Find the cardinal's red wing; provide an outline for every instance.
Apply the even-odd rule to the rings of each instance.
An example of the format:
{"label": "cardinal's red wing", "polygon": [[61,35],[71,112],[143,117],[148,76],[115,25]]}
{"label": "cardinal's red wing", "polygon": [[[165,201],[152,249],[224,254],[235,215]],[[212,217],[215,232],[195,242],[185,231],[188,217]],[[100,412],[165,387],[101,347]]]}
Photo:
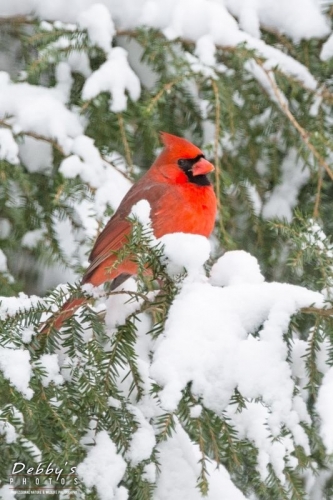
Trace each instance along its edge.
{"label": "cardinal's red wing", "polygon": [[99,267],[113,252],[117,252],[125,243],[131,231],[131,225],[127,218],[130,214],[132,207],[139,201],[145,199],[149,202],[152,208],[152,214],[162,204],[162,200],[168,190],[168,186],[164,184],[154,183],[146,179],[144,183],[142,178],[127,194],[121,203],[118,209],[98,237],[93,248],[89,258],[91,263],[85,274],[83,281],[87,279],[97,267]]}

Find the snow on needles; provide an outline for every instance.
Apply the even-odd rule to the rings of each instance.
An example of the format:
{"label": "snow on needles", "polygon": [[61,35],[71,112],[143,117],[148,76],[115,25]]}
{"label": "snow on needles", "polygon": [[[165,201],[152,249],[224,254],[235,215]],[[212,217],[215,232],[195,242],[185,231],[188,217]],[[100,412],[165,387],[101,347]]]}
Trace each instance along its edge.
{"label": "snow on needles", "polygon": [[[119,112],[126,108],[126,89],[134,100],[138,98],[140,91],[139,81],[127,63],[126,52],[117,47],[111,49],[111,41],[117,29],[129,29],[145,26],[161,30],[169,38],[184,37],[196,42],[203,37],[209,37],[210,42],[201,47],[200,56],[203,61],[214,61],[215,45],[230,46],[246,43],[250,49],[255,49],[267,60],[268,68],[279,66],[282,70],[298,79],[311,89],[315,89],[317,85],[316,80],[303,65],[293,58],[260,40],[260,24],[284,33],[297,41],[303,38],[324,37],[330,33],[328,22],[317,3],[312,0],[283,0],[277,4],[275,0],[228,0],[217,2],[206,0],[183,0],[164,2],[156,0],[125,1],[113,0],[98,3],[91,0],[83,0],[75,2],[75,7],[64,0],[60,0],[56,3],[51,0],[18,0],[14,3],[10,0],[3,0],[0,9],[0,15],[33,14],[43,19],[75,23],[82,29],[86,29],[91,43],[101,48],[108,56],[107,61],[88,78],[83,90],[83,99],[91,99],[104,90],[112,93],[111,111]],[[322,56],[325,60],[328,56],[327,50]],[[234,16],[238,18],[238,24]]]}
{"label": "snow on needles", "polygon": [[[159,446],[159,461],[161,472],[158,479],[157,486],[154,496],[154,500],[200,500],[203,498],[196,485],[197,479],[200,472],[200,464],[201,454],[197,445],[193,444],[188,436],[178,423],[176,429],[171,438],[163,442]],[[207,464],[207,472],[209,476],[209,490],[205,498],[208,500],[245,500],[246,497],[240,492],[232,482],[228,473],[221,463],[217,469],[217,463],[213,460]]]}
{"label": "snow on needles", "polygon": [[45,88],[24,83],[11,83],[8,73],[0,72],[0,119],[6,119],[7,123],[11,125],[16,133],[23,131],[35,133],[56,140],[65,151],[69,150],[72,138],[82,133],[83,129],[78,116],[67,109],[63,101],[65,96],[55,88]]}
{"label": "snow on needles", "polygon": [[[204,405],[219,414],[229,409],[231,398],[236,387],[247,400],[261,399],[267,410],[259,402],[253,410],[244,411],[243,422],[230,410],[231,424],[235,424],[241,435],[245,435],[264,451],[258,457],[258,468],[263,478],[267,473],[267,464],[271,463],[279,477],[283,480],[284,456],[289,456],[294,449],[293,441],[287,438],[278,445],[272,445],[269,435],[278,436],[285,424],[290,430],[295,444],[302,446],[308,453],[309,443],[300,423],[308,419],[306,408],[302,405],[302,411],[294,411],[299,402],[294,395],[294,384],[291,368],[287,361],[288,351],[282,335],[287,331],[291,316],[301,308],[315,303],[320,307],[324,302],[321,294],[293,285],[264,282],[256,259],[245,252],[228,252],[219,259],[212,272],[212,284],[225,284],[224,289],[201,280],[185,281],[171,307],[163,335],[158,338],[150,372],[151,376],[162,388],[160,395],[162,407],[168,411],[175,411],[181,398],[182,391],[190,381],[192,392],[202,399]],[[259,414],[263,425],[258,427]]]}
{"label": "snow on needles", "polygon": [[333,392],[333,367],[331,367],[325,375],[321,386],[319,390],[318,399],[316,404],[316,408],[319,416],[321,420],[320,427],[320,434],[326,447],[328,453],[331,454],[333,453],[333,400],[332,396]]}
{"label": "snow on needles", "polygon": [[130,67],[127,60],[127,51],[120,47],[115,47],[110,53],[106,62],[99,67],[92,75],[87,78],[82,91],[82,97],[86,100],[92,99],[102,92],[109,92],[112,96],[112,101],[110,105],[110,111],[117,113],[125,110],[127,106],[127,97],[125,92],[128,91],[131,99],[136,101],[140,96],[140,83],[139,79]]}
{"label": "snow on needles", "polygon": [[78,19],[80,27],[87,30],[91,43],[100,47],[105,53],[109,53],[111,49],[112,38],[115,33],[115,27],[109,11],[106,6],[100,3],[96,3],[79,14]]}
{"label": "snow on needles", "polygon": [[86,458],[77,466],[77,473],[87,487],[91,488],[95,486],[101,500],[127,500],[128,496],[127,491],[123,486],[117,487],[123,477],[126,470],[126,463],[121,456],[117,452],[116,447],[106,431],[101,431],[96,436],[94,446],[89,448]]}
{"label": "snow on needles", "polygon": [[12,385],[28,399],[31,399],[33,395],[33,391],[29,387],[29,383],[32,372],[30,362],[30,354],[28,350],[0,347],[0,369],[3,373],[4,377],[9,380]]}

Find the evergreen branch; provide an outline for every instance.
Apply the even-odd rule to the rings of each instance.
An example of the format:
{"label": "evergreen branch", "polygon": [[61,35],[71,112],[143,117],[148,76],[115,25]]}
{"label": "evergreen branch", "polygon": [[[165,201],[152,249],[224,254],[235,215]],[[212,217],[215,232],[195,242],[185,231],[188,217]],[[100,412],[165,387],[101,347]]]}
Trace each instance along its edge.
{"label": "evergreen branch", "polygon": [[[276,71],[282,74],[291,82],[296,83],[302,87],[306,91],[321,97],[325,100],[333,103],[333,93],[329,91],[326,87],[322,87],[320,91],[314,90],[285,72],[279,68],[274,71]],[[0,17],[0,25],[12,24],[13,25],[35,24],[39,20],[28,17],[29,16],[17,15],[19,16]],[[265,25],[261,25],[261,28],[265,31],[274,34],[279,40],[293,55],[291,56],[296,60],[296,55],[297,55],[293,49],[292,45],[284,35],[273,29]],[[118,29],[116,32],[116,36],[120,37],[122,36],[130,38],[138,38],[140,30]],[[220,45],[216,44],[216,48],[225,52],[235,52],[240,49],[239,47]],[[183,44],[193,46],[195,45],[195,41],[182,37],[179,39]],[[155,34],[156,37],[163,38],[164,41],[167,42],[163,33],[157,31]],[[162,94],[171,88],[174,84],[166,87]],[[49,20],[48,22],[52,24],[54,20]],[[86,102],[84,106],[88,104]],[[161,97],[160,95],[157,100]]]}
{"label": "evergreen branch", "polygon": [[[21,131],[17,134],[13,131],[13,127],[3,119],[0,119],[0,126],[8,128],[12,131],[13,135],[22,135],[26,136],[49,143],[53,147],[60,152],[62,156],[67,157],[72,153],[66,154],[62,147],[58,143],[57,141],[51,138],[29,131]],[[124,172],[106,159],[105,156],[101,155],[102,160],[108,165],[116,170],[128,180],[132,181],[132,177],[130,177]],[[60,186],[55,199],[57,200],[60,196],[62,192],[62,186]],[[92,192],[96,189],[89,185]],[[130,162],[129,165],[133,166]],[[128,147],[128,149],[130,155],[130,151]]]}
{"label": "evergreen branch", "polygon": [[[215,174],[215,178],[217,197],[217,201],[218,213],[221,214],[220,186],[220,171],[219,148],[220,128],[221,114],[221,110],[218,85],[212,77],[211,82],[215,98],[215,123],[214,146],[214,150]],[[223,223],[221,219],[221,229],[224,230]]]}
{"label": "evergreen branch", "polygon": [[261,61],[257,61],[265,73],[269,81],[275,96],[278,102],[281,109],[290,122],[299,134],[302,140],[306,146],[317,160],[322,167],[324,167],[331,180],[333,180],[333,172],[330,168],[328,164],[313,145],[311,142],[309,133],[302,127],[291,112],[287,103],[282,97],[282,94],[274,80],[271,76],[270,71],[266,69]]}
{"label": "evergreen branch", "polygon": [[320,318],[317,317],[315,325],[309,339],[309,343],[306,352],[306,365],[307,373],[309,378],[307,388],[309,391],[312,398],[315,398],[320,384],[320,376],[317,365],[317,354],[320,348],[320,343],[321,337],[320,332],[321,322]]}
{"label": "evergreen branch", "polygon": [[198,440],[198,444],[201,455],[201,459],[199,461],[201,468],[200,474],[197,483],[197,485],[200,490],[202,495],[205,496],[208,494],[209,488],[208,474],[206,462],[210,459],[206,456],[205,449],[205,441],[203,433],[202,426],[200,419],[197,419],[196,424],[197,424]]}
{"label": "evergreen branch", "polygon": [[0,16],[0,26],[3,25],[9,24],[13,25],[32,24],[36,24],[36,20],[23,15],[18,15],[14,16]]}
{"label": "evergreen branch", "polygon": [[183,74],[181,77],[178,77],[174,80],[170,81],[163,85],[163,86],[160,90],[152,99],[147,107],[147,113],[150,114],[155,106],[165,93],[168,93],[171,89],[173,87],[179,83],[184,79],[184,78]]}
{"label": "evergreen branch", "polygon": [[133,163],[131,153],[127,139],[126,134],[124,123],[124,121],[122,113],[118,113],[117,116],[120,131],[123,144],[125,152],[126,161],[129,168],[130,177],[132,178],[133,176]]}
{"label": "evergreen branch", "polygon": [[14,133],[12,126],[4,120],[0,118],[0,126],[11,129],[14,135],[24,135],[50,144],[56,149],[64,156],[68,156],[65,153],[63,149],[55,140],[45,136],[29,131],[21,131],[17,134]]}
{"label": "evergreen branch", "polygon": [[318,173],[317,189],[316,194],[315,203],[313,213],[313,217],[318,219],[319,215],[319,208],[320,204],[321,194],[323,183],[323,175],[322,168],[323,168],[321,164],[319,164]]}
{"label": "evergreen branch", "polygon": [[[333,104],[333,93],[326,87],[322,86],[320,91],[307,86],[305,83],[285,72],[280,68],[276,68],[275,71],[281,74],[289,80],[293,85],[295,83],[311,94],[320,97]],[[216,49],[226,53],[245,52],[246,56],[253,50],[240,46],[229,46],[216,44]],[[117,30],[117,36],[125,36],[131,38],[139,38],[139,31],[124,29]],[[181,36],[178,40],[187,46],[194,46],[195,42],[192,40]],[[165,39],[163,32],[155,31],[155,38],[163,38],[165,43],[173,43]],[[271,30],[266,26],[262,26],[262,29],[273,34],[277,35],[278,32]],[[287,46],[287,39],[284,36],[284,41],[280,40],[283,45]],[[292,57],[296,60],[296,53],[293,51]],[[255,58],[257,63],[259,64],[260,58]],[[291,46],[289,43],[288,47],[291,52]],[[283,37],[281,33],[279,37]]]}
{"label": "evergreen branch", "polygon": [[65,432],[65,434],[69,436],[75,445],[79,446],[79,441],[73,436],[71,432],[69,432],[68,428],[65,423],[63,419],[54,409],[50,403],[50,401],[48,397],[47,397],[43,388],[41,388],[41,396],[49,408],[52,414],[56,420],[58,422]]}
{"label": "evergreen branch", "polygon": [[317,315],[325,317],[329,317],[333,315],[333,308],[326,308],[328,309],[322,308],[311,307],[307,307],[305,308],[301,308],[300,311],[301,313],[308,314],[317,314]]}

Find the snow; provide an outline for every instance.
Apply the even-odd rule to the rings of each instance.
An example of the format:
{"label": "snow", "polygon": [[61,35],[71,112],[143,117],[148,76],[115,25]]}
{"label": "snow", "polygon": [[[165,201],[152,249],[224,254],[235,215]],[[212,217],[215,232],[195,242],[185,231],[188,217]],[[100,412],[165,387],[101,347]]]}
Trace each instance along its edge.
{"label": "snow", "polygon": [[130,447],[126,455],[133,465],[134,467],[142,461],[149,459],[152,453],[153,449],[156,444],[155,434],[153,427],[149,424],[140,410],[140,409],[134,406],[130,406],[129,409],[134,414],[135,420],[138,424],[138,428],[132,437]]}
{"label": "snow", "polygon": [[[128,64],[126,51],[120,47],[111,48],[111,41],[116,29],[130,29],[144,25],[162,30],[168,38],[183,37],[196,42],[198,55],[201,61],[208,65],[214,64],[214,45],[233,47],[240,43],[246,43],[250,49],[254,49],[267,60],[266,70],[278,66],[281,70],[298,79],[311,89],[315,89],[317,85],[316,80],[303,65],[280,50],[267,45],[261,40],[259,27],[263,25],[287,34],[295,40],[314,37],[326,37],[329,33],[328,22],[316,3],[312,0],[284,0],[277,5],[275,0],[226,0],[225,4],[206,0],[181,0],[162,3],[155,0],[141,0],[135,4],[130,0],[120,3],[116,0],[96,3],[91,0],[82,0],[75,3],[75,8],[63,0],[54,4],[51,0],[45,1],[26,2],[18,1],[14,9],[11,0],[3,0],[0,15],[10,15],[17,13],[24,14],[33,11],[42,18],[59,20],[55,25],[60,29],[63,25],[60,21],[76,23],[87,30],[91,43],[101,47],[108,56],[107,61],[98,68],[86,81],[82,95],[83,99],[92,99],[104,90],[112,94],[111,111],[122,112],[126,107],[125,89],[129,92],[131,99],[136,100],[140,94],[140,85],[138,79]],[[83,64],[86,72],[88,64]],[[240,24],[235,20],[234,15],[238,18]]]}
{"label": "snow", "polygon": [[150,214],[151,208],[149,203],[147,200],[143,199],[136,203],[132,208],[130,214],[130,216],[136,218],[141,224],[147,228],[149,228],[151,223]]}
{"label": "snow", "polygon": [[[200,470],[199,460],[201,459],[201,455],[198,446],[192,443],[187,435],[179,424],[177,424],[175,433],[166,441],[158,445],[159,455],[160,473],[157,480],[157,485],[153,500],[201,500],[202,497],[196,485]],[[245,500],[246,497],[238,490],[232,482],[229,475],[224,466],[220,464],[218,468],[216,463],[212,460],[207,463],[207,471],[209,475],[209,488],[207,500],[216,500],[221,498],[221,492],[223,492],[223,500]]]}
{"label": "snow", "polygon": [[22,292],[20,292],[17,297],[0,297],[0,319],[2,320],[9,316],[14,316],[18,311],[27,310],[33,306],[38,304],[42,299],[37,296],[28,296]]}
{"label": "snow", "polygon": [[47,174],[51,173],[53,161],[52,147],[49,143],[42,141],[36,139],[32,137],[24,136],[24,142],[19,143],[19,155],[22,162],[31,173],[40,172]]}
{"label": "snow", "polygon": [[147,481],[151,483],[155,483],[156,481],[156,468],[155,464],[151,463],[148,464],[144,466],[143,478]]}
{"label": "snow", "polygon": [[[290,436],[285,436],[281,439],[277,440],[272,440],[271,429],[271,425],[272,416],[267,408],[260,403],[249,402],[241,412],[237,412],[235,405],[229,406],[227,414],[238,433],[238,436],[241,440],[246,438],[253,442],[259,451],[257,460],[258,464],[258,470],[263,481],[267,479],[269,474],[268,464],[271,463],[278,478],[285,484],[285,479],[283,471],[286,465],[285,456],[287,458],[289,465],[296,466],[297,464],[291,454],[296,449]],[[299,433],[298,438],[295,442],[305,448],[306,453],[310,454],[309,442],[303,428],[298,425],[297,429]]]}
{"label": "snow", "polygon": [[78,21],[80,28],[87,29],[88,35],[92,45],[96,45],[101,48],[107,55],[111,49],[112,38],[115,33],[115,27],[109,11],[106,6],[101,3],[95,3],[79,14]]}
{"label": "snow", "polygon": [[16,500],[16,498],[15,493],[10,485],[5,485],[0,488],[0,496],[2,500]]}
{"label": "snow", "polygon": [[84,85],[82,92],[82,96],[84,100],[94,99],[100,92],[109,92],[113,98],[110,104],[110,110],[115,113],[118,113],[125,110],[127,106],[127,97],[126,92],[127,90],[132,100],[136,101],[140,96],[141,89],[139,79],[130,67],[127,60],[127,51],[121,47],[117,47],[112,49],[106,62],[102,64],[99,68],[88,77]]}
{"label": "snow", "polygon": [[333,34],[330,35],[330,36],[323,45],[321,51],[320,55],[320,59],[323,61],[328,61],[333,55]]}
{"label": "snow", "polygon": [[252,204],[253,211],[256,216],[257,216],[261,213],[262,207],[262,201],[258,192],[255,186],[247,182],[246,185],[247,192]]}
{"label": "snow", "polygon": [[242,250],[238,250],[236,251],[231,251],[227,252],[221,257],[217,261],[213,266],[211,272],[211,284],[219,286],[241,285],[243,283],[261,284],[265,279],[261,273],[259,265],[255,257],[252,256],[248,253]]}
{"label": "snow", "polygon": [[[250,59],[244,64],[244,68],[254,77],[263,88],[273,102],[277,103],[280,107],[280,102],[275,93],[272,84],[273,81],[275,84],[275,78],[273,73],[270,69],[270,65],[266,62],[263,67],[258,64],[254,59]],[[287,105],[287,100],[283,93],[279,89],[278,91],[280,100]]]}
{"label": "snow", "polygon": [[168,273],[172,276],[182,273],[186,269],[189,275],[204,274],[203,266],[210,256],[210,243],[208,239],[203,236],[193,234],[177,233],[173,233],[165,235],[158,240],[164,247],[163,251],[167,266]]}
{"label": "snow", "polygon": [[31,340],[33,336],[37,333],[32,327],[28,326],[28,327],[23,328],[21,334],[23,343],[30,343]]}
{"label": "snow", "polygon": [[11,230],[11,225],[8,219],[4,218],[0,218],[0,239],[7,239],[10,234]]}
{"label": "snow", "polygon": [[19,163],[18,154],[19,149],[11,131],[8,129],[0,128],[0,160],[6,160],[10,163],[14,164],[14,165]]}
{"label": "snow", "polygon": [[82,482],[89,488],[95,486],[100,499],[103,500],[127,500],[128,496],[127,491],[123,486],[117,486],[124,476],[126,469],[126,463],[121,456],[117,452],[116,447],[106,431],[101,431],[96,434],[95,445],[90,447],[86,457],[78,466],[76,471]]}
{"label": "snow", "polygon": [[22,246],[31,249],[35,248],[43,239],[45,235],[45,230],[43,229],[34,229],[36,230],[27,231],[29,232],[25,233],[21,240]]}
{"label": "snow", "polygon": [[332,398],[333,384],[333,367],[330,367],[325,375],[321,386],[319,390],[318,397],[316,404],[316,409],[320,418],[320,434],[328,453],[331,454],[333,453],[333,402]]}
{"label": "snow", "polygon": [[6,256],[2,250],[0,250],[0,272],[3,273],[7,273],[7,258]]}
{"label": "snow", "polygon": [[190,414],[191,418],[199,418],[201,414],[202,410],[202,406],[200,405],[194,405],[190,410]]}
{"label": "snow", "polygon": [[87,78],[91,73],[90,62],[88,56],[85,52],[78,51],[76,50],[72,50],[68,56],[67,61],[70,67],[72,72],[76,72],[81,74],[85,77]]}
{"label": "snow", "polygon": [[289,36],[296,42],[303,38],[307,39],[326,36],[329,31],[328,21],[321,12],[317,1],[309,0],[280,0],[278,3],[274,0],[225,0],[224,2],[227,7],[234,15],[238,17],[242,28],[253,36],[260,37],[259,24],[276,30]]}
{"label": "snow", "polygon": [[216,50],[216,47],[213,40],[212,36],[208,34],[209,35],[204,35],[198,39],[197,38],[196,44],[195,53],[203,64],[210,66],[215,66],[216,62],[215,54]]}
{"label": "snow", "polygon": [[[74,140],[71,146],[71,152],[74,153],[63,160],[60,166],[59,170],[66,178],[74,178],[79,175],[82,180],[96,190],[93,205],[89,205],[82,203],[79,209],[94,210],[100,218],[105,212],[107,205],[111,205],[115,210],[124,196],[131,186],[131,182],[110,164],[103,160],[92,139],[84,135],[79,135]],[[86,213],[83,222],[87,219]]]}
{"label": "snow", "polygon": [[12,125],[14,133],[25,132],[30,132],[56,140],[65,151],[68,151],[73,138],[82,133],[83,128],[77,115],[68,110],[64,104],[62,92],[55,88],[45,88],[24,83],[11,83],[8,73],[0,72],[0,119],[6,119],[6,123]]}
{"label": "snow", "polygon": [[[2,412],[0,412],[0,435],[5,436],[5,439],[8,444],[15,442],[17,438],[17,433],[14,426],[10,423],[11,422],[6,421],[6,417],[4,416],[2,421]],[[15,414],[16,412],[16,417],[19,413],[16,409]]]}
{"label": "snow", "polygon": [[[259,455],[258,469],[264,478],[267,463],[271,463],[278,475],[282,477],[283,466],[281,457],[287,455],[292,460],[291,453],[294,448],[289,441],[272,447],[267,432],[277,437],[285,424],[290,429],[295,443],[301,445],[308,452],[309,444],[300,422],[309,419],[304,406],[300,415],[294,409],[294,383],[290,366],[286,361],[288,352],[282,336],[287,330],[291,316],[299,309],[315,303],[319,306],[323,304],[323,295],[295,286],[277,283],[265,283],[255,258],[242,252],[229,252],[221,258],[212,272],[214,284],[223,284],[224,288],[199,281],[185,282],[170,309],[164,332],[158,339],[149,375],[163,388],[160,393],[161,405],[167,411],[174,411],[179,403],[182,391],[190,381],[193,394],[202,399],[204,405],[219,414],[228,408],[235,388],[248,400],[259,398],[271,410],[261,417],[265,424],[261,436],[256,423],[261,406],[256,408],[252,419],[250,413],[243,417],[247,427],[247,435],[258,444],[264,442],[263,454]],[[237,277],[233,282],[232,273]]]}
{"label": "snow", "polygon": [[46,371],[46,375],[42,377],[42,384],[45,388],[52,382],[56,385],[60,385],[65,381],[60,373],[60,369],[57,354],[44,354],[40,356],[40,357],[37,363],[40,366]]}
{"label": "snow", "polygon": [[[249,397],[257,397],[270,386],[266,401],[271,401],[272,397],[276,397],[282,402],[291,387],[289,368],[284,360],[286,355],[285,346],[281,338],[288,324],[290,316],[299,308],[314,303],[322,303],[322,295],[300,287],[276,283],[248,284],[235,285],[223,288],[214,287],[206,283],[186,283],[172,305],[165,328],[165,333],[155,353],[151,373],[158,382],[165,386],[161,396],[163,404],[168,411],[175,409],[179,400],[181,390],[189,381],[193,379],[193,389],[199,394],[217,411],[223,411],[236,385],[244,384],[244,393]],[[260,333],[260,341],[247,333],[254,332],[264,321],[264,327]],[[262,370],[267,370],[265,380],[260,380]],[[215,391],[219,386],[219,395],[211,395],[210,390]],[[214,355],[209,351],[214,344]],[[253,371],[253,378],[247,376]],[[243,368],[250,365],[249,371]],[[281,384],[284,377],[286,384]],[[219,371],[215,365],[221,366]]]}
{"label": "snow", "polygon": [[[323,304],[323,296],[304,288],[278,283],[266,283],[256,258],[241,250],[227,252],[214,263],[208,278],[205,270],[211,251],[210,241],[199,235],[169,234],[151,244],[163,245],[166,265],[170,276],[187,273],[171,306],[163,333],[154,341],[148,333],[153,325],[147,314],[138,314],[135,350],[144,393],[139,403],[131,395],[132,411],[138,426],[125,457],[121,456],[106,431],[97,432],[94,446],[87,448],[87,456],[78,467],[78,473],[89,489],[95,486],[102,500],[129,498],[127,490],[119,485],[126,472],[126,461],[135,466],[149,460],[156,445],[161,469],[158,474],[154,463],[144,464],[144,479],[157,483],[154,500],[201,499],[197,486],[201,454],[178,422],[171,438],[157,444],[151,420],[165,410],[174,411],[188,382],[198,403],[190,407],[190,418],[200,419],[204,406],[221,415],[225,412],[239,439],[248,439],[258,450],[257,469],[262,479],[267,478],[269,463],[283,484],[285,466],[296,467],[295,446],[302,446],[306,454],[310,454],[308,439],[301,425],[311,421],[306,407],[308,376],[304,357],[309,343],[295,337],[289,349],[283,338],[293,314],[303,307]],[[126,177],[126,163],[114,152],[105,158],[84,131],[89,119],[80,115],[81,109],[69,105],[74,71],[85,77],[81,98],[86,101],[97,99],[102,92],[110,94],[110,113],[125,112],[130,100],[137,101],[141,94],[141,83],[125,49],[111,46],[117,33],[143,26],[157,28],[170,39],[181,37],[195,43],[194,54],[184,54],[189,67],[209,79],[231,70],[216,62],[216,46],[232,49],[242,42],[265,60],[262,66],[251,60],[245,65],[249,78],[255,78],[276,104],[277,100],[267,73],[273,81],[275,67],[314,91],[310,114],[316,115],[322,103],[318,82],[305,66],[278,48],[267,45],[261,38],[261,29],[275,30],[295,40],[329,37],[323,45],[320,57],[325,62],[333,56],[333,43],[327,21],[315,0],[171,0],[164,2],[157,0],[79,0],[75,2],[46,0],[1,0],[0,15],[31,15],[42,20],[40,27],[47,32],[86,30],[91,53],[99,47],[105,54],[104,62],[92,72],[87,51],[76,51],[74,42],[63,36],[39,54],[47,59],[56,47],[64,49],[63,59],[56,67],[56,85],[52,88],[13,82],[7,73],[0,72],[0,116],[11,128],[0,128],[0,158],[16,165],[20,160],[29,172],[50,175],[53,164],[52,142],[62,149],[64,156],[59,168],[60,174],[69,180],[78,177],[92,190],[91,198],[75,199],[70,206],[81,229],[74,228],[68,219],[51,221],[59,244],[67,260],[86,266],[90,243],[106,220],[105,212],[110,206],[114,211],[132,184]],[[288,149],[281,164],[281,181],[264,200],[260,198],[261,189],[245,184],[256,215],[269,219],[275,217],[291,221],[300,191],[309,179],[310,171],[294,149]],[[328,452],[333,453],[333,408],[332,403],[333,373],[327,362],[328,341],[317,354],[317,366],[324,376],[316,405],[321,436]],[[0,346],[0,369],[13,386],[28,399],[33,396],[29,385],[32,369],[28,350]],[[98,308],[106,310],[106,330],[111,339],[116,326],[124,324],[128,316],[140,308],[143,300],[129,300],[129,294],[115,294],[106,298],[100,289],[87,291],[98,298]],[[233,484],[225,468],[211,460],[208,466],[210,488],[207,498],[231,500],[246,498]],[[43,354],[39,361],[47,372],[42,381],[44,386],[62,384],[64,368],[56,354]],[[0,298],[0,319],[37,304],[42,299],[21,294],[17,297]],[[332,250],[319,224],[313,220],[303,242],[328,255]],[[145,227],[150,228],[150,205],[144,199],[131,212]],[[42,227],[23,234],[21,245],[32,250],[44,238]],[[246,400],[246,408],[239,413],[231,401],[236,387]],[[0,422],[0,432],[9,443],[15,440],[15,429]],[[27,326],[20,332],[23,343],[28,343],[37,332]],[[254,117],[251,123],[269,124],[270,110],[266,109],[260,116]],[[136,281],[132,278],[116,291],[137,291]],[[1,239],[13,229],[7,219],[1,219]],[[162,387],[158,401],[151,396],[152,385],[156,382]],[[127,397],[131,376],[121,382],[119,390]],[[6,257],[0,249],[0,272],[7,273]],[[213,125],[206,122],[207,143],[211,144]],[[227,136],[221,145],[228,151],[235,147]],[[14,498],[4,486],[0,494],[4,498]],[[243,107],[242,96],[234,94],[233,101]],[[257,170],[264,174],[265,162],[260,159]],[[110,396],[108,404],[118,407],[120,402]],[[209,117],[208,102],[199,102]],[[85,340],[89,341],[91,333],[87,330]]]}
{"label": "snow", "polygon": [[[134,295],[138,292],[138,286],[136,280],[130,277],[114,291],[117,293],[111,295],[106,299],[105,304],[106,311],[105,320],[107,327],[112,331],[117,326],[125,324],[127,317],[131,314],[140,309],[144,299]],[[152,292],[149,297],[152,298]]]}
{"label": "snow", "polygon": [[20,392],[24,395],[26,399],[31,399],[33,395],[33,391],[29,387],[29,383],[32,372],[30,362],[30,355],[28,350],[0,347],[0,369],[3,373],[4,377],[9,380],[12,385]]}
{"label": "snow", "polygon": [[293,208],[296,206],[299,193],[301,189],[307,182],[310,176],[310,169],[305,165],[303,160],[298,155],[296,149],[290,148],[281,165],[281,183],[275,186],[268,199],[263,206],[262,214],[264,218],[269,219],[274,218],[285,219],[289,222],[291,222],[293,215]]}
{"label": "snow", "polygon": [[59,244],[69,263],[75,258],[84,266],[88,266],[87,255],[91,246],[90,241],[96,238],[98,229],[105,225],[108,219],[104,214],[109,206],[115,211],[122,199],[133,184],[123,175],[124,161],[120,155],[111,155],[107,162],[101,155],[92,139],[85,135],[78,135],[72,142],[69,153],[73,153],[62,161],[58,170],[65,178],[74,178],[78,175],[94,192],[92,199],[86,197],[73,203],[73,207],[77,220],[81,225],[81,229],[75,232],[69,219],[61,220],[54,218],[53,225],[58,238]]}

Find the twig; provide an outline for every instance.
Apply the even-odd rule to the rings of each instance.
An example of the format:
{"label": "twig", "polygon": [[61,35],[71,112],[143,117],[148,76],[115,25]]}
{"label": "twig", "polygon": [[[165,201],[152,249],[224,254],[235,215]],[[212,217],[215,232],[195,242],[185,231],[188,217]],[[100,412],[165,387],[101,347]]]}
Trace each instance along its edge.
{"label": "twig", "polygon": [[[322,87],[320,92],[308,87],[302,82],[285,73],[280,69],[275,70],[281,73],[291,81],[296,82],[307,91],[319,96],[328,101],[333,102],[333,94],[326,87]],[[0,26],[8,24],[16,25],[25,24],[35,24],[39,19],[25,16],[19,15],[18,16],[0,17]],[[122,36],[132,38],[138,38],[139,34],[138,30],[120,29],[116,31],[116,36],[120,37]],[[265,26],[261,26],[264,31],[270,32],[277,36],[282,43],[291,51],[292,46],[288,42],[288,41],[283,35],[264,25]],[[226,52],[236,52],[240,47],[232,46],[216,45],[216,48]],[[185,44],[189,45],[193,45],[196,43],[192,40],[183,38],[180,41]],[[156,33],[156,37],[165,38],[163,33]],[[52,24],[55,21],[51,19],[46,21]],[[333,12],[333,7],[332,7],[330,12]],[[165,43],[168,43],[167,39]]]}
{"label": "twig", "polygon": [[4,25],[9,24],[13,25],[28,24],[32,24],[36,23],[36,19],[31,19],[25,16],[21,15],[16,16],[0,17],[0,25]]}
{"label": "twig", "polygon": [[123,171],[119,168],[109,161],[108,161],[104,155],[100,154],[104,162],[116,170],[124,177],[131,182],[133,182],[133,177],[125,172]]}
{"label": "twig", "polygon": [[217,207],[219,219],[219,223],[220,229],[225,238],[226,241],[228,241],[228,236],[223,222],[223,218],[221,202],[221,178],[220,180],[221,173],[221,169],[219,157],[219,140],[220,134],[221,112],[221,106],[219,96],[219,91],[217,83],[214,79],[211,79],[211,83],[213,90],[215,98],[215,124],[214,147],[214,152],[215,174],[215,183],[217,203]]}
{"label": "twig", "polygon": [[215,80],[211,78],[211,84],[214,92],[215,102],[215,123],[214,146],[214,153],[215,171],[215,175],[217,198],[217,202],[219,214],[221,209],[220,194],[220,166],[218,150],[219,148],[220,126],[220,122],[221,110],[218,86]]}
{"label": "twig", "polygon": [[299,123],[291,112],[287,103],[287,102],[282,99],[280,91],[274,80],[271,76],[270,72],[266,69],[261,61],[257,61],[257,62],[265,72],[274,93],[283,112],[297,131],[304,143],[311,152],[321,166],[324,167],[331,180],[333,180],[333,172],[330,168],[328,164],[325,160],[311,143],[309,134]]}
{"label": "twig", "polygon": [[133,176],[133,163],[130,149],[126,135],[123,116],[122,113],[118,113],[117,115],[119,127],[125,152],[126,161],[129,168],[130,177],[131,176]]}
{"label": "twig", "polygon": [[301,313],[308,314],[316,314],[324,317],[328,317],[333,316],[333,308],[329,308],[325,309],[326,308],[306,307],[308,308],[301,308],[300,311]]}
{"label": "twig", "polygon": [[[32,138],[46,142],[50,144],[56,149],[64,156],[67,156],[64,151],[62,147],[54,140],[45,136],[29,131],[20,131],[20,132],[16,134],[13,131],[14,135],[21,135],[21,134]],[[0,119],[0,126],[11,129],[13,132],[12,126],[4,120]]]}
{"label": "twig", "polygon": [[323,177],[322,166],[323,165],[319,164],[318,172],[318,176],[317,189],[315,203],[314,207],[313,216],[314,218],[318,218],[319,216],[319,210],[321,195],[322,186],[323,182]]}
{"label": "twig", "polygon": [[178,78],[172,81],[165,84],[162,88],[152,99],[147,108],[147,113],[151,112],[153,108],[163,95],[164,93],[169,91],[175,85],[183,79],[183,77],[178,77]]}
{"label": "twig", "polygon": [[[0,127],[4,127],[12,130],[14,135],[22,135],[46,142],[48,143],[60,152],[62,156],[66,157],[69,156],[58,143],[54,140],[45,136],[40,135],[29,131],[20,131],[19,133],[15,134],[11,125],[4,120],[0,119]],[[110,166],[116,170],[128,180],[132,181],[132,178],[124,172],[118,168],[112,163],[105,158],[105,156],[101,155],[102,160]],[[94,191],[94,187],[93,189],[90,185],[89,187]]]}

